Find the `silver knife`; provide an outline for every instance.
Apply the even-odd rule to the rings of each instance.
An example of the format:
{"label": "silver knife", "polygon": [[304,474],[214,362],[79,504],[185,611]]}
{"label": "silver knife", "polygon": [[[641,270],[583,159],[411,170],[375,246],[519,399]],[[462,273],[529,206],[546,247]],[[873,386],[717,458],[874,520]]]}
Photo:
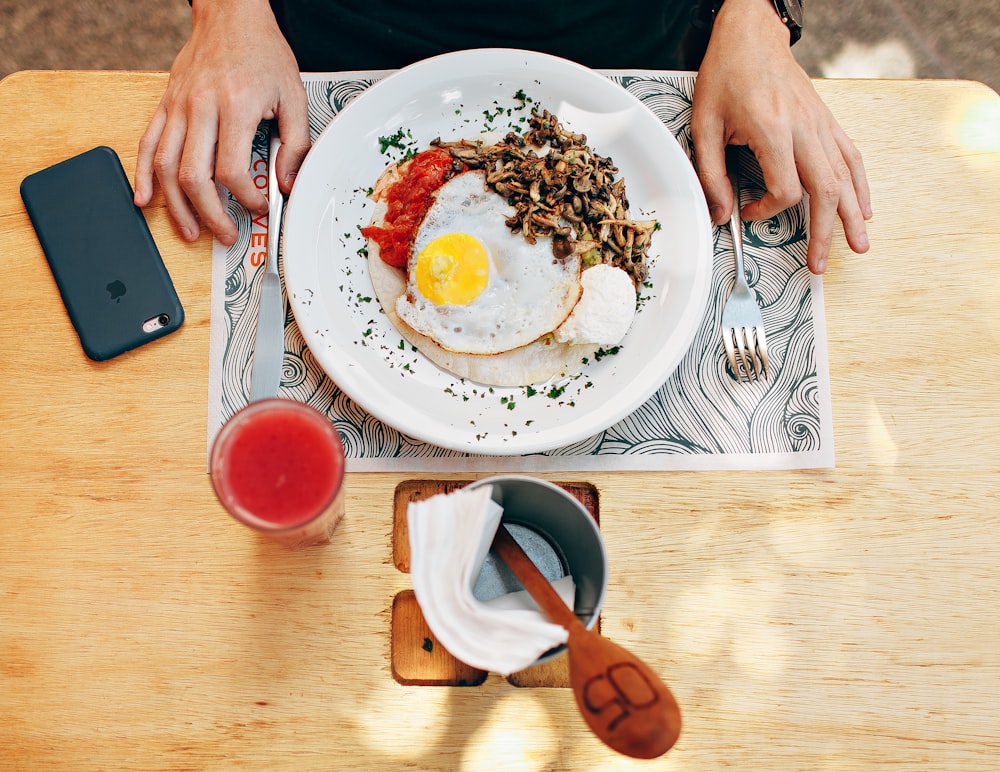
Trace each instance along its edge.
{"label": "silver knife", "polygon": [[284,354],[284,307],[278,270],[278,249],[283,208],[283,197],[277,183],[276,164],[277,151],[280,146],[276,125],[272,125],[268,161],[268,233],[264,272],[262,279],[259,311],[253,357],[250,401],[276,397],[279,387]]}

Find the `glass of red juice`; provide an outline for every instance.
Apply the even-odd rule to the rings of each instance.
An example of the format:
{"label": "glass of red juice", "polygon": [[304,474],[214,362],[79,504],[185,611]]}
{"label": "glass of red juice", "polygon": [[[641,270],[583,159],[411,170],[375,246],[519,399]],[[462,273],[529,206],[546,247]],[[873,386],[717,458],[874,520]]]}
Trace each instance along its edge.
{"label": "glass of red juice", "polygon": [[326,416],[304,403],[275,398],[253,402],[236,413],[225,423],[213,443],[210,460],[211,479],[218,499],[235,519],[258,532],[289,547],[298,548],[328,542],[344,514],[343,480],[345,464],[344,451],[338,432]]}

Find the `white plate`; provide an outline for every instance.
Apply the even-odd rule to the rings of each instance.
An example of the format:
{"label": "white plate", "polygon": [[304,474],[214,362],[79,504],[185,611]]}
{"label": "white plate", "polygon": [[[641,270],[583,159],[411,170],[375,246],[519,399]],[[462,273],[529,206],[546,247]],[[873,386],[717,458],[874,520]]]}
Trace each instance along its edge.
{"label": "white plate", "polygon": [[[566,446],[589,438],[619,421],[648,399],[674,371],[692,341],[707,305],[712,267],[712,232],[704,196],[691,164],[672,134],[639,100],[598,73],[562,59],[536,53],[501,49],[483,49],[443,55],[401,69],[363,92],[324,129],[305,160],[289,199],[284,225],[283,259],[286,289],[301,333],[319,364],[344,393],[373,416],[413,438],[458,451],[496,455],[528,454]],[[380,140],[404,129],[406,142],[421,150],[434,138],[456,139],[515,122],[529,111],[516,109],[519,90],[558,117],[569,129],[584,133],[595,152],[611,158],[625,178],[632,216],[658,219],[662,226],[652,243],[651,290],[618,354],[589,363],[557,397],[546,388],[490,388],[457,379],[410,348],[381,311],[370,284],[359,228],[369,222],[373,204],[365,195],[393,157],[382,152]],[[496,115],[499,108],[516,108],[488,123],[485,114]]]}

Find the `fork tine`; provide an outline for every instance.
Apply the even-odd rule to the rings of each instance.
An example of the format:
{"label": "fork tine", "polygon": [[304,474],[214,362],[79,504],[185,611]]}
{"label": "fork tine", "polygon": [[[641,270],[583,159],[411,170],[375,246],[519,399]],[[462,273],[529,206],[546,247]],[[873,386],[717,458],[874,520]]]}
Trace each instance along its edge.
{"label": "fork tine", "polygon": [[768,351],[765,331],[763,325],[756,327],[757,346],[762,364],[763,377],[767,379],[769,371]]}
{"label": "fork tine", "polygon": [[748,369],[749,380],[761,380],[761,362],[758,353],[758,334],[760,331],[760,327],[748,326],[744,329],[746,330],[748,354],[753,366],[753,370],[752,375]]}
{"label": "fork tine", "polygon": [[736,333],[736,329],[723,329],[723,340],[728,360],[733,373],[737,380],[740,380],[740,371],[736,356],[734,345],[734,341]]}
{"label": "fork tine", "polygon": [[[746,337],[748,327],[741,327],[736,329],[736,340],[739,356],[747,376],[747,380],[753,380],[750,365],[747,358],[748,349]],[[752,357],[752,348],[751,355]]]}

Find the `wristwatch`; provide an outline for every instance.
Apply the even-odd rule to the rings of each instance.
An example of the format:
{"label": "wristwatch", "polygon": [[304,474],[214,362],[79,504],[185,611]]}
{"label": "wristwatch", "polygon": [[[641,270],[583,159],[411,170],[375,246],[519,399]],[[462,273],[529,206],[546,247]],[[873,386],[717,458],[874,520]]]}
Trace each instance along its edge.
{"label": "wristwatch", "polygon": [[[794,44],[801,38],[803,26],[803,6],[804,0],[771,0],[771,1],[781,20],[788,28],[790,32],[790,45]],[[711,29],[716,15],[723,5],[724,0],[704,0],[697,4],[692,14],[692,22],[695,27],[706,29]]]}
{"label": "wristwatch", "polygon": [[772,0],[773,5],[782,21],[788,28],[790,32],[790,44],[794,44],[801,38],[803,26],[803,0]]}

